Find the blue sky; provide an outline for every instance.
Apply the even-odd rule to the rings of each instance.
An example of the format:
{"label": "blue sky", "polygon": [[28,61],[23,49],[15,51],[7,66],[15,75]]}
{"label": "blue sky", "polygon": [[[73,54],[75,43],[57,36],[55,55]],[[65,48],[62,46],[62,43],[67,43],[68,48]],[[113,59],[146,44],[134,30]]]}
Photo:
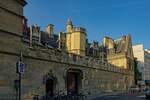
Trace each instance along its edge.
{"label": "blue sky", "polygon": [[71,18],[75,26],[81,26],[87,29],[88,39],[91,41],[96,40],[100,42],[101,42],[104,36],[109,36],[115,39],[119,38],[120,37],[129,33],[131,33],[132,37],[133,44],[137,44],[141,43],[144,44],[145,48],[146,48],[150,49],[150,0],[25,0],[29,3],[25,6],[25,10],[24,15],[27,17],[29,25],[33,24],[37,24],[40,25],[42,30],[45,30],[45,27],[50,23],[55,25],[54,29],[56,33],[61,31],[65,31],[66,23],[68,18]]}

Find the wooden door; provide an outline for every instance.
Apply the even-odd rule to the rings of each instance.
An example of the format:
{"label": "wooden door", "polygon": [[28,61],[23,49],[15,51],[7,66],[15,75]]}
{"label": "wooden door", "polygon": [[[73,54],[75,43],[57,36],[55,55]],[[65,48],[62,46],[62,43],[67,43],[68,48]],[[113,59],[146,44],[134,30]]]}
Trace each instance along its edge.
{"label": "wooden door", "polygon": [[46,84],[46,94],[50,96],[53,96],[54,92],[53,94],[54,90],[54,81],[51,79],[47,79]]}
{"label": "wooden door", "polygon": [[68,94],[77,94],[78,92],[78,74],[77,73],[69,72],[67,76],[67,90]]}

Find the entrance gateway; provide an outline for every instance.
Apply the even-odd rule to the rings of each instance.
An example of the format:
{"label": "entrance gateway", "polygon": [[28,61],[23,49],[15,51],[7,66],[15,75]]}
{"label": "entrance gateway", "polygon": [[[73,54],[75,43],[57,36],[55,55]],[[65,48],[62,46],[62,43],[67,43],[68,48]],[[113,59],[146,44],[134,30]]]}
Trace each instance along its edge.
{"label": "entrance gateway", "polygon": [[66,82],[67,86],[67,94],[71,95],[75,95],[79,93],[79,89],[81,88],[81,83],[82,75],[82,71],[78,69],[69,69],[67,72],[67,78],[66,76],[67,80],[67,84]]}
{"label": "entrance gateway", "polygon": [[[83,74],[81,70],[77,69],[68,69],[66,72],[66,76],[65,80],[66,80],[65,82],[67,90],[67,94],[71,95],[75,95],[79,93],[79,91],[82,87],[82,82]],[[45,91],[47,96],[54,96],[55,94],[56,85],[57,81],[56,76],[55,78],[52,72],[52,70],[51,70],[42,78],[44,78],[43,81],[45,84]]]}
{"label": "entrance gateway", "polygon": [[53,73],[51,69],[43,78],[43,81],[45,85],[45,92],[47,96],[52,96],[50,97],[54,96],[56,87],[57,80],[55,76],[54,77]]}
{"label": "entrance gateway", "polygon": [[54,80],[52,79],[47,79],[46,82],[46,94],[49,96],[53,96],[54,94]]}

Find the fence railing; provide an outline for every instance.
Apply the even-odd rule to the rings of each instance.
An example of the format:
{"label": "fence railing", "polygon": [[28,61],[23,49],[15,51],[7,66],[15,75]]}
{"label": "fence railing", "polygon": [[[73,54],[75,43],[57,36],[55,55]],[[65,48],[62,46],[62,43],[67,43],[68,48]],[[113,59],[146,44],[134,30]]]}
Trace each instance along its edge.
{"label": "fence railing", "polygon": [[47,95],[41,96],[35,95],[33,98],[33,100],[87,100],[87,97],[85,95],[79,94],[77,95],[61,95],[51,96]]}

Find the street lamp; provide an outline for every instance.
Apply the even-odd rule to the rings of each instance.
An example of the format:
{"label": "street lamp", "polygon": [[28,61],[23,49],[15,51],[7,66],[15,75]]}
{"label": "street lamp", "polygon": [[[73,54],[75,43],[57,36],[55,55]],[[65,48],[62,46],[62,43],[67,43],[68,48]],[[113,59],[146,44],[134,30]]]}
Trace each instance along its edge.
{"label": "street lamp", "polygon": [[14,87],[16,91],[16,100],[18,100],[18,94],[19,84],[19,80],[14,80]]}
{"label": "street lamp", "polygon": [[18,79],[19,83],[19,92],[18,90],[19,94],[19,100],[21,100],[21,77],[23,72],[24,74],[25,64],[23,62],[23,56],[21,51],[20,53],[20,58],[18,62],[17,60],[16,67],[16,73],[19,74],[19,81]]}

